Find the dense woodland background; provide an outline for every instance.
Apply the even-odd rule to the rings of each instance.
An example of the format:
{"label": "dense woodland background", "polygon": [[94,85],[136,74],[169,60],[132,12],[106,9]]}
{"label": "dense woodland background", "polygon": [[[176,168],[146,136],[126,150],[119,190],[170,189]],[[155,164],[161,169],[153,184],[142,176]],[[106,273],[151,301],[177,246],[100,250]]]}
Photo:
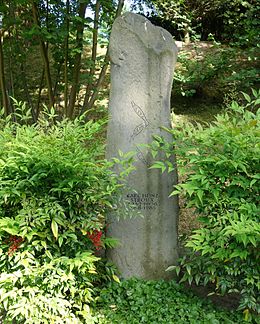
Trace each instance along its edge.
{"label": "dense woodland background", "polygon": [[[0,31],[1,35],[0,50],[1,101],[6,115],[15,111],[18,102],[26,102],[33,122],[37,121],[44,104],[55,109],[57,113],[71,118],[81,114],[93,107],[97,100],[101,100],[99,108],[103,105],[102,100],[107,94],[109,79],[107,75],[109,60],[107,47],[111,26],[116,16],[121,13],[125,1],[74,1],[51,0],[41,1],[7,0],[0,3]],[[201,0],[153,1],[135,0],[125,6],[123,10],[134,10],[147,16],[152,22],[169,30],[176,40],[197,45],[179,56],[179,67],[176,71],[174,85],[175,93],[185,97],[198,96],[202,94],[210,80],[216,80],[221,73],[222,79],[208,90],[215,92],[212,96],[221,101],[225,93],[252,86],[259,81],[256,58],[258,52],[259,20],[259,2],[254,0],[246,1],[239,0],[233,1],[212,0],[208,1]],[[214,51],[199,53],[198,41],[205,41],[215,45]],[[190,56],[193,48],[196,55]],[[215,91],[222,87],[221,94]]]}

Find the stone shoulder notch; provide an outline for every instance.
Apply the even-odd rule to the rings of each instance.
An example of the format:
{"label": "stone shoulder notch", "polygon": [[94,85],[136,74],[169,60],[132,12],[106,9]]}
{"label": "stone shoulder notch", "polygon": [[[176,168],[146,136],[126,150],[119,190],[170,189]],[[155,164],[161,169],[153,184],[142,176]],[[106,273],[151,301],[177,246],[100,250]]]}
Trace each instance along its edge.
{"label": "stone shoulder notch", "polygon": [[110,53],[113,57],[113,51],[117,49],[118,43],[118,39],[113,38],[113,35],[118,35],[115,30],[121,30],[119,31],[127,30],[131,32],[137,36],[148,50],[152,50],[156,55],[161,55],[165,52],[169,52],[176,58],[178,50],[176,45],[170,33],[164,29],[160,27],[155,26],[146,18],[140,15],[131,12],[127,12],[116,19],[113,25],[112,31],[114,30],[111,34],[112,36],[110,40]]}

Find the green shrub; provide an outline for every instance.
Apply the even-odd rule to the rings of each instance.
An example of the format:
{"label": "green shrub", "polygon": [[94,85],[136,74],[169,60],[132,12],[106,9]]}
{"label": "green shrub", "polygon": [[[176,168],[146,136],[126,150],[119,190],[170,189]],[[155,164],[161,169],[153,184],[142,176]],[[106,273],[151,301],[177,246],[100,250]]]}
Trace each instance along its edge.
{"label": "green shrub", "polygon": [[212,98],[219,102],[223,101],[223,96],[230,93],[231,89],[235,89],[237,93],[241,90],[245,91],[258,84],[259,80],[259,66],[257,66],[257,57],[259,54],[259,49],[255,47],[243,50],[236,48],[220,46],[216,43],[215,45],[203,50],[194,44],[192,48],[180,52],[178,56],[178,60],[173,79],[173,95],[177,96],[192,97],[192,96]]}
{"label": "green shrub", "polygon": [[96,304],[96,313],[99,323],[110,323],[131,324],[146,323],[152,324],[175,323],[179,324],[194,323],[206,324],[211,323],[243,323],[243,319],[239,313],[229,312],[214,308],[209,302],[193,295],[186,290],[174,281],[167,282],[162,280],[156,281],[148,281],[132,279],[121,282],[120,284],[112,283],[102,290]]}
{"label": "green shrub", "polygon": [[[260,285],[260,269],[259,250],[260,246],[259,199],[260,180],[259,165],[260,147],[259,143],[260,131],[260,111],[256,109],[260,102],[260,92],[253,90],[254,100],[250,99],[249,95],[244,94],[247,103],[246,107],[239,106],[235,101],[226,113],[218,115],[214,123],[203,128],[200,124],[194,125],[183,125],[179,128],[172,131],[175,138],[174,143],[164,143],[163,139],[157,138],[152,147],[154,156],[160,147],[170,154],[174,149],[174,144],[178,157],[179,168],[186,177],[184,183],[177,184],[172,194],[182,194],[187,200],[189,207],[195,208],[201,223],[201,228],[195,230],[185,245],[191,252],[181,260],[180,267],[173,267],[179,273],[182,268],[182,281],[194,281],[199,284],[215,283],[216,291],[224,294],[237,291],[241,296],[240,307],[248,318],[249,311],[260,312],[260,297],[259,293]],[[160,161],[152,167],[171,170],[172,166],[168,160],[164,164]]]}
{"label": "green shrub", "polygon": [[188,97],[198,95],[198,96],[202,95],[208,85],[209,81],[219,79],[222,74],[227,71],[227,67],[230,63],[231,58],[233,55],[232,50],[228,50],[223,48],[214,47],[212,51],[206,52],[204,56],[198,53],[193,58],[187,51],[181,52],[178,56],[178,64],[175,71],[173,81],[173,89],[176,94]]}
{"label": "green shrub", "polygon": [[[92,323],[88,305],[92,298],[92,287],[101,281],[113,277],[113,268],[109,267],[96,255],[100,254],[99,249],[106,245],[113,245],[113,239],[103,239],[105,213],[114,207],[120,188],[117,177],[110,171],[111,164],[103,159],[104,150],[100,134],[104,126],[104,122],[85,122],[79,119],[73,121],[65,120],[54,123],[52,118],[42,118],[37,125],[28,126],[1,120],[0,137],[0,286],[0,316],[5,324],[14,319],[20,323]],[[104,271],[108,267],[108,273]]]}

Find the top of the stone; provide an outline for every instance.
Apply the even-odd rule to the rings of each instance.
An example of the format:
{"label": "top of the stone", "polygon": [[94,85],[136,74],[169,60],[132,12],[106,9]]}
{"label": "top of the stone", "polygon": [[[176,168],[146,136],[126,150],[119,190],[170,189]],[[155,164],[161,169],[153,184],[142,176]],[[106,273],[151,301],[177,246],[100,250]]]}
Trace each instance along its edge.
{"label": "top of the stone", "polygon": [[164,52],[168,51],[172,52],[176,54],[177,52],[177,47],[170,33],[164,29],[160,27],[154,25],[146,18],[138,14],[133,13],[127,12],[121,16],[116,19],[113,26],[113,29],[121,28],[125,28],[135,34],[141,40],[145,47],[153,50],[158,56]]}

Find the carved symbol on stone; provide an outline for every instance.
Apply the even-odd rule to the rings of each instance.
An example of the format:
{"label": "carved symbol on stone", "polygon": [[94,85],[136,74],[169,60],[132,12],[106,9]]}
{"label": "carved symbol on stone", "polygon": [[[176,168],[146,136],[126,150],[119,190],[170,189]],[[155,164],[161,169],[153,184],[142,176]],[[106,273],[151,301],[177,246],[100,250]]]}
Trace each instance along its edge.
{"label": "carved symbol on stone", "polygon": [[133,100],[131,103],[133,109],[138,116],[142,119],[143,119],[145,127],[146,127],[150,124],[149,123],[145,115],[145,114],[141,108],[140,106],[139,108],[138,104],[137,106]]}
{"label": "carved symbol on stone", "polygon": [[135,128],[131,136],[131,139],[133,139],[145,129],[143,128],[147,128],[146,127],[144,123],[142,123],[137,126]]}
{"label": "carved symbol on stone", "polygon": [[138,134],[140,134],[147,126],[148,128],[149,122],[145,114],[141,108],[137,105],[136,105],[134,101],[131,101],[131,105],[134,111],[137,115],[139,117],[143,120],[143,122],[135,127],[135,128],[131,136],[132,141]]}
{"label": "carved symbol on stone", "polygon": [[149,164],[144,155],[142,151],[136,146],[137,156],[138,159],[142,162],[148,167],[149,167]]}

